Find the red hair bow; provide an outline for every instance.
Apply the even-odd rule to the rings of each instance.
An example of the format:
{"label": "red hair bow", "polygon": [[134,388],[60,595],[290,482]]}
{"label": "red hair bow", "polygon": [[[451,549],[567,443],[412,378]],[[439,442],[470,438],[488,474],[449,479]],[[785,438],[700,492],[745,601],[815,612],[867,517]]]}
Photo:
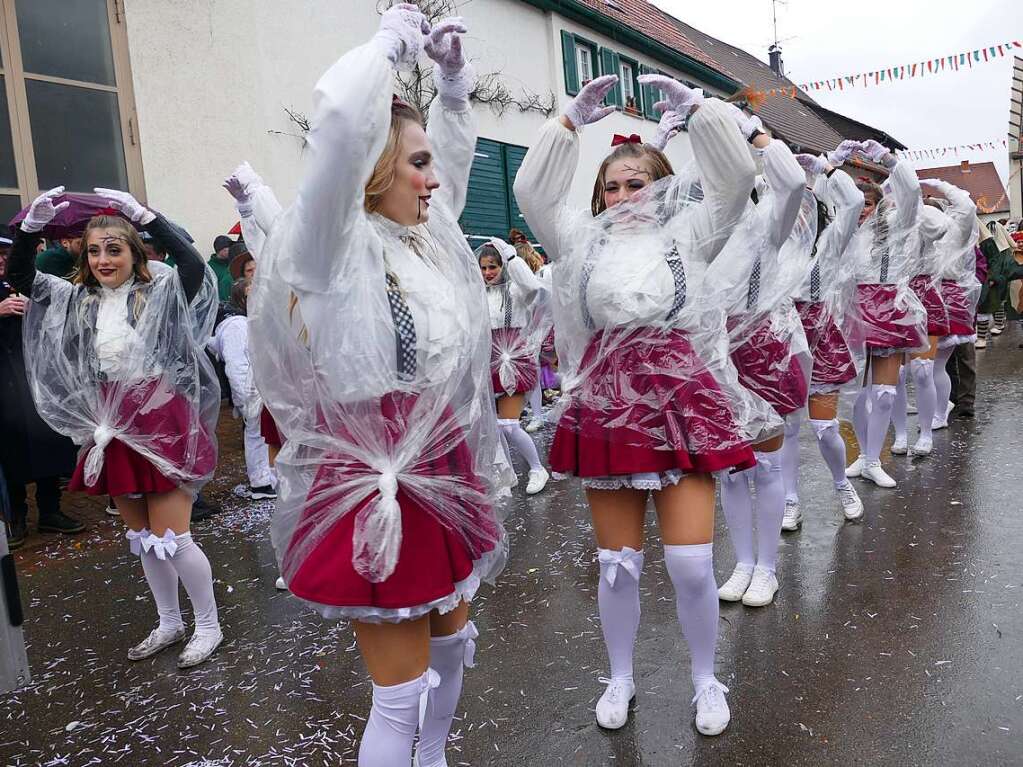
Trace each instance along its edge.
{"label": "red hair bow", "polygon": [[616,147],[622,144],[630,143],[639,144],[643,143],[642,138],[637,134],[632,134],[628,137],[618,134],[614,134],[611,143],[611,147]]}

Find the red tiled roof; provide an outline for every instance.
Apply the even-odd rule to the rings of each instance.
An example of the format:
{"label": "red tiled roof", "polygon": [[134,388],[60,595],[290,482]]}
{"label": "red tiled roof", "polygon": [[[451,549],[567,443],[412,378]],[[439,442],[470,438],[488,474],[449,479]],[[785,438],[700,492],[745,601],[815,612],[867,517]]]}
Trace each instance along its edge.
{"label": "red tiled roof", "polygon": [[[992,162],[968,163],[968,170],[964,172],[962,165],[917,169],[918,178],[933,178],[946,181],[968,192],[981,213],[1009,213],[1009,199],[995,166]],[[925,189],[925,193],[941,196],[938,192]]]}
{"label": "red tiled roof", "polygon": [[579,3],[645,35],[717,71],[722,71],[715,60],[706,54],[690,40],[686,36],[677,26],[673,17],[645,0],[578,0]]}

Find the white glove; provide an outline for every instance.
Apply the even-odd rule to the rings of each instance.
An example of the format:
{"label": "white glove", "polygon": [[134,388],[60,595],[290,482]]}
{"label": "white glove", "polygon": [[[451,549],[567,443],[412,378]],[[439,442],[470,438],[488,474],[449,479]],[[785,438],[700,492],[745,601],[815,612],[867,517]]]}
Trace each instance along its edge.
{"label": "white glove", "polygon": [[425,35],[430,34],[430,26],[424,15],[420,12],[417,5],[409,3],[399,3],[382,14],[379,30],[375,36],[374,41],[395,67],[401,69],[411,69],[415,64],[421,52]]}
{"label": "white glove", "polygon": [[512,259],[516,257],[517,253],[516,248],[502,239],[497,237],[491,237],[489,241],[492,246],[496,249],[501,256],[503,262],[506,264]]}
{"label": "white glove", "polygon": [[659,122],[656,134],[650,144],[660,150],[663,151],[669,141],[681,131],[685,123],[686,117],[675,111],[669,109],[663,113]]}
{"label": "white glove", "polygon": [[862,146],[861,142],[853,140],[843,140],[836,149],[826,154],[827,161],[834,167],[838,167],[845,163],[854,153],[861,150]]}
{"label": "white glove", "polygon": [[236,168],[234,172],[225,180],[223,186],[235,200],[238,211],[241,216],[246,217],[252,214],[251,190],[263,185],[263,181],[246,161]]}
{"label": "white glove", "polygon": [[98,195],[106,198],[109,205],[123,214],[131,221],[144,226],[152,222],[156,218],[155,214],[140,203],[129,193],[117,190],[102,188],[94,188],[94,192]]}
{"label": "white glove", "polygon": [[748,115],[740,109],[734,104],[726,103],[725,105],[728,112],[739,128],[744,138],[748,141],[755,131],[766,132],[759,117],[755,115]]}
{"label": "white glove", "polygon": [[466,33],[467,29],[461,17],[452,17],[439,22],[425,38],[424,49],[429,58],[435,62],[433,76],[438,95],[445,107],[460,112],[466,108],[475,80],[471,67],[467,66],[463,55],[460,35]]}
{"label": "white glove", "polygon": [[52,199],[64,192],[65,186],[59,186],[42,194],[33,201],[28,212],[20,225],[21,230],[28,233],[35,233],[40,231],[55,218],[56,214],[71,204],[67,201],[54,205]]}
{"label": "white glove", "polygon": [[660,90],[664,97],[663,101],[657,102],[654,106],[656,110],[663,112],[670,110],[680,113],[684,118],[695,108],[703,103],[704,97],[702,89],[693,89],[668,76],[657,74],[645,74],[638,77],[638,81],[642,84],[652,86]]}
{"label": "white glove", "polygon": [[615,106],[603,106],[602,103],[606,95],[619,79],[617,75],[605,75],[592,80],[586,84],[564,111],[564,115],[577,131],[584,126],[598,121],[615,111]]}
{"label": "white glove", "polygon": [[864,155],[874,162],[881,164],[889,168],[894,167],[897,161],[893,154],[885,147],[875,140],[871,139],[860,143],[859,151]]}
{"label": "white glove", "polygon": [[832,166],[824,156],[816,156],[808,154],[798,154],[794,157],[801,167],[807,172],[813,175],[818,175],[826,173]]}

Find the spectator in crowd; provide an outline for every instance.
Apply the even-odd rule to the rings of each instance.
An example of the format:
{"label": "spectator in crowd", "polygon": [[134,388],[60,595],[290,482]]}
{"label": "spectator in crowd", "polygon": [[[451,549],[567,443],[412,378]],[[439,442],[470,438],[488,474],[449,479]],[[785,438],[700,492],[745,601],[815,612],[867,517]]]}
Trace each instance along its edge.
{"label": "spectator in crowd", "polygon": [[233,281],[231,275],[229,266],[230,258],[230,248],[236,243],[225,235],[218,235],[214,241],[214,253],[210,257],[208,263],[217,278],[219,298],[221,302],[226,302],[230,299],[231,289]]}
{"label": "spectator in crowd", "polygon": [[81,252],[81,236],[76,237],[66,237],[56,241],[50,241],[50,247],[38,253],[36,262],[38,271],[60,277],[69,279],[75,267]]}
{"label": "spectator in crowd", "polygon": [[234,293],[234,287],[239,279],[251,280],[255,273],[256,263],[247,246],[243,239],[232,245],[229,252],[229,269],[234,283],[232,289],[232,297]]}
{"label": "spectator in crowd", "polygon": [[10,239],[0,238],[0,436],[0,463],[6,483],[10,506],[8,525],[9,546],[13,549],[23,544],[27,531],[27,484],[35,483],[40,532],[75,534],[85,529],[83,523],[62,513],[60,478],[70,476],[74,469],[76,460],[76,448],[71,440],[52,431],[37,414],[25,372],[22,341],[22,320],[29,300],[16,293],[5,279],[7,256],[11,243]]}

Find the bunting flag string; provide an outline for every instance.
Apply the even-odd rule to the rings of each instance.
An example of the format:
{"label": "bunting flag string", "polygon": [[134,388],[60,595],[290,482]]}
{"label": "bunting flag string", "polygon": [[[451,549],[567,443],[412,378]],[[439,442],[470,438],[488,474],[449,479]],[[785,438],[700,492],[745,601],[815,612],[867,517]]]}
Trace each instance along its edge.
{"label": "bunting flag string", "polygon": [[951,146],[920,149],[896,150],[896,154],[901,158],[912,160],[929,159],[938,159],[950,156],[958,156],[962,152],[996,150],[1009,147],[1007,139],[988,141]]}
{"label": "bunting flag string", "polygon": [[[798,89],[807,92],[818,91],[842,91],[848,88],[861,87],[866,88],[889,84],[895,81],[936,75],[947,72],[957,72],[961,69],[972,69],[975,64],[985,63],[1004,56],[1011,51],[1023,48],[1023,42],[1016,40],[992,45],[970,51],[936,57],[910,63],[821,80],[805,82],[798,85]],[[751,94],[758,99],[777,97],[797,98],[797,87],[772,88],[774,89],[750,89]]]}

